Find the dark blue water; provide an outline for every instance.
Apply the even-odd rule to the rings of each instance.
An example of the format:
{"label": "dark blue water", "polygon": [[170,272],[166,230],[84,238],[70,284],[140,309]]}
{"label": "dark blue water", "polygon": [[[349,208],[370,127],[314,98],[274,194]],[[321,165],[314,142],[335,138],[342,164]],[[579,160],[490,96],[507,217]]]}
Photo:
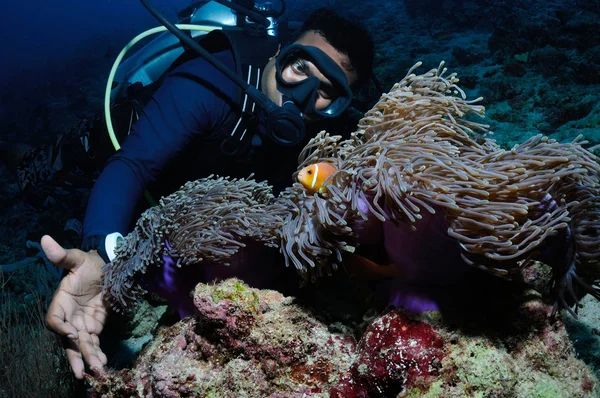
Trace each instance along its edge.
{"label": "dark blue water", "polygon": [[[88,116],[92,111],[89,105],[101,97],[102,81],[107,76],[111,65],[121,48],[139,32],[158,24],[139,1],[115,1],[111,0],[89,1],[63,0],[53,2],[35,1],[7,3],[3,8],[0,27],[1,46],[0,69],[0,96],[1,100],[0,117],[3,121],[0,136],[30,141],[46,140],[65,129],[78,118]],[[175,19],[178,10],[190,2],[179,0],[169,1],[159,0],[154,2],[158,9],[171,19]]]}

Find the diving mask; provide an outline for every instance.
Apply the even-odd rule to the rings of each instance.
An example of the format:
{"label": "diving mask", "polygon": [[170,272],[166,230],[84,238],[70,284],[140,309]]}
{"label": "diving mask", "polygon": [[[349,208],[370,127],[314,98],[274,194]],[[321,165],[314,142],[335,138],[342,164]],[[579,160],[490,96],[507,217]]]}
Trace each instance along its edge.
{"label": "diving mask", "polygon": [[[276,77],[278,90],[283,94],[283,106],[290,100],[304,115],[311,116],[315,115],[328,118],[338,117],[345,111],[352,101],[352,92],[348,84],[346,75],[340,66],[324,52],[317,47],[298,44],[292,44],[284,49],[276,59]],[[331,86],[325,87],[317,76],[309,76],[301,80],[287,82],[283,76],[284,69],[299,60],[311,61],[327,79],[331,82]],[[320,88],[333,93],[331,103],[323,109],[315,109],[316,102]]]}

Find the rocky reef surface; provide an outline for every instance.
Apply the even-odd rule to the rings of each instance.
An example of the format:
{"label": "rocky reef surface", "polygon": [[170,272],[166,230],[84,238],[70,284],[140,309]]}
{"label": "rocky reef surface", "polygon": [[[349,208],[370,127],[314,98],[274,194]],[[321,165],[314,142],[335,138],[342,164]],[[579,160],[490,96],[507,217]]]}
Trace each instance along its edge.
{"label": "rocky reef surface", "polygon": [[600,393],[598,381],[588,367],[577,358],[562,320],[548,318],[549,308],[534,290],[519,290],[517,310],[506,316],[493,311],[465,321],[433,311],[416,315],[397,309],[365,317],[359,324],[330,316],[293,298],[275,291],[253,289],[237,279],[229,279],[217,284],[198,284],[193,295],[197,313],[159,331],[153,340],[148,343],[132,367],[119,370],[105,370],[86,376],[93,397],[394,397],[465,397],[594,397]]}

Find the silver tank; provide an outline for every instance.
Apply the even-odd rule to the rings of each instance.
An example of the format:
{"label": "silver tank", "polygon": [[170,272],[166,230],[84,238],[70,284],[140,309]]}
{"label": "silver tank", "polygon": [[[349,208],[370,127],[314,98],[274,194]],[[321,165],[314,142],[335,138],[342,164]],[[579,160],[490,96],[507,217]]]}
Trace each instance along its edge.
{"label": "silver tank", "polygon": [[[117,70],[114,80],[118,85],[111,91],[111,101],[125,94],[122,91],[131,84],[139,82],[145,86],[157,80],[183,51],[180,41],[170,32],[166,31],[159,34],[154,39],[121,63]],[[234,10],[211,0],[194,11],[191,17],[190,24],[220,27],[227,26],[236,27],[237,17]],[[208,33],[203,31],[191,31],[191,35],[195,38]]]}

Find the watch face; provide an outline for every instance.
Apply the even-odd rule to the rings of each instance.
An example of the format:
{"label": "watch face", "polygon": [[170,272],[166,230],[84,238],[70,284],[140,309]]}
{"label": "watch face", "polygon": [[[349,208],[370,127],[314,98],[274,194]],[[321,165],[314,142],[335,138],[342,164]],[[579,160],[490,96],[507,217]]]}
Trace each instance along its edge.
{"label": "watch face", "polygon": [[105,237],[104,245],[103,245],[107,258],[111,262],[116,256],[115,249],[124,239],[122,235],[118,231],[110,234]]}

